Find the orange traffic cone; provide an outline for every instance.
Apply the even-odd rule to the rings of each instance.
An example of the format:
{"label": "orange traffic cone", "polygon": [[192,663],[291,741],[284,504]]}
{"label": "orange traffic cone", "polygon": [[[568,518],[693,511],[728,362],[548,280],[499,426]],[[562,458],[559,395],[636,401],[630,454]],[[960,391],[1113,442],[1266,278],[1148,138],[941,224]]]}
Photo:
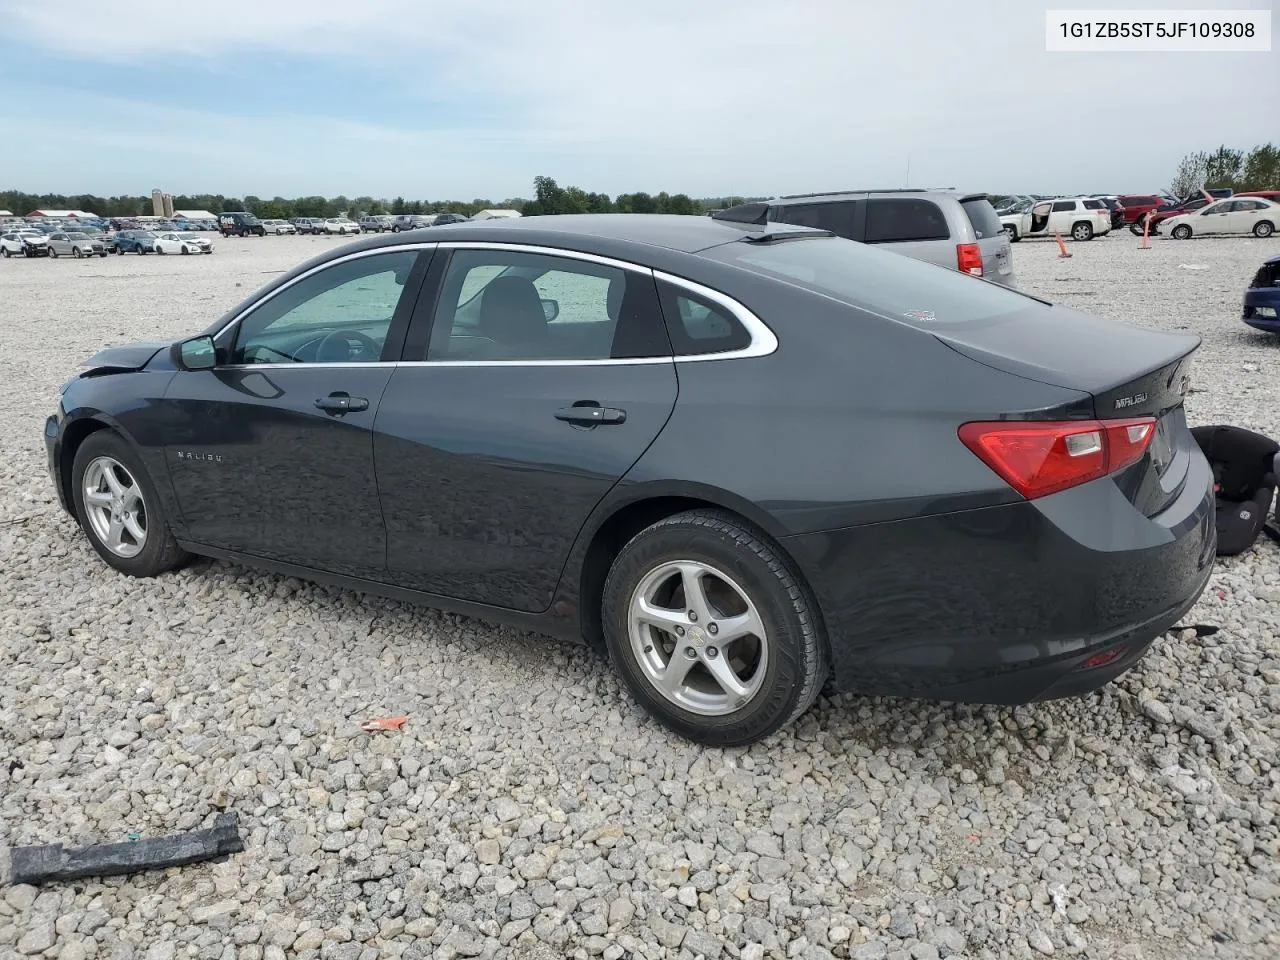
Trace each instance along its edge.
{"label": "orange traffic cone", "polygon": [[1149,241],[1150,213],[1144,215],[1142,239],[1139,248],[1144,250],[1149,248]]}
{"label": "orange traffic cone", "polygon": [[1054,234],[1060,251],[1059,256],[1061,258],[1068,258],[1072,256],[1072,254],[1066,250],[1065,244],[1059,232],[1055,229]]}

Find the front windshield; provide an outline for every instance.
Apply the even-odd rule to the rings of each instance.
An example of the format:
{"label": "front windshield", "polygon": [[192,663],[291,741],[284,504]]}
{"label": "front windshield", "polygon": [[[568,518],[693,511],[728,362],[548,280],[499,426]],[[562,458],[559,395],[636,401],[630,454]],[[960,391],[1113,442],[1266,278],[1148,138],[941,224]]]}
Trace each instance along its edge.
{"label": "front windshield", "polygon": [[833,236],[762,242],[732,241],[704,251],[702,255],[801,287],[886,318],[924,328],[971,323],[1026,309],[1037,300],[1018,291],[896,253]]}

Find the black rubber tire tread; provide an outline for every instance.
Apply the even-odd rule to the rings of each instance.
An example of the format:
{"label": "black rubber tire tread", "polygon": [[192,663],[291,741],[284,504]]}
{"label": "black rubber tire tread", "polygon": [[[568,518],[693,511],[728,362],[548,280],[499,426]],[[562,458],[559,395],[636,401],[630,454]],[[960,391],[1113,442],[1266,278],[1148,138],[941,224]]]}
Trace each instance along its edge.
{"label": "black rubber tire tread", "polygon": [[[769,536],[733,513],[712,509],[698,509],[672,515],[639,532],[620,550],[608,574],[603,591],[601,613],[606,646],[615,670],[638,702],[666,727],[699,744],[724,747],[743,746],[757,742],[790,724],[811,707],[823,689],[829,671],[825,637],[816,614],[817,604],[799,572]],[[721,717],[703,717],[680,709],[650,688],[630,650],[627,623],[627,601],[642,576],[659,564],[673,559],[701,559],[719,566],[736,578],[749,593],[765,623],[770,640],[769,678],[761,692],[739,713]]]}
{"label": "black rubber tire tread", "polygon": [[[113,430],[103,429],[90,434],[77,449],[72,469],[72,498],[77,519],[91,545],[103,560],[117,571],[133,577],[149,578],[179,567],[189,559],[189,555],[176,542],[167,521],[163,504],[149,475],[130,444]],[[101,544],[88,522],[83,501],[82,477],[89,464],[95,457],[109,456],[123,464],[142,487],[143,497],[147,512],[147,544],[137,556],[130,558],[119,557]]]}

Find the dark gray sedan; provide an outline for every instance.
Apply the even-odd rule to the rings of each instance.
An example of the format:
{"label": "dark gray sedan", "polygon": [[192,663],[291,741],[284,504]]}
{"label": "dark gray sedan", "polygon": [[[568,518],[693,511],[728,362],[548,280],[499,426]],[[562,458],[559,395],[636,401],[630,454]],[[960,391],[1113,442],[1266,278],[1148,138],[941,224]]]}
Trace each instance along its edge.
{"label": "dark gray sedan", "polygon": [[95,239],[86,233],[78,231],[68,231],[66,232],[56,232],[50,235],[48,242],[49,256],[54,258],[65,255],[69,255],[78,258],[89,256],[107,256],[108,252],[104,243],[101,239]]}
{"label": "dark gray sedan", "polygon": [[358,240],[318,256],[274,280],[191,338],[105,349],[68,385],[44,430],[54,488],[103,561],[125,574],[155,577],[196,553],[588,640],[608,655],[639,704],[677,732],[707,744],[750,744],[796,719],[825,688],[1009,704],[1089,692],[1125,671],[1196,602],[1210,575],[1216,542],[1211,471],[1188,429],[1183,400],[1197,337],[1138,329],[1052,305],[984,280],[802,226],[734,224],[705,217],[599,215],[489,220]]}

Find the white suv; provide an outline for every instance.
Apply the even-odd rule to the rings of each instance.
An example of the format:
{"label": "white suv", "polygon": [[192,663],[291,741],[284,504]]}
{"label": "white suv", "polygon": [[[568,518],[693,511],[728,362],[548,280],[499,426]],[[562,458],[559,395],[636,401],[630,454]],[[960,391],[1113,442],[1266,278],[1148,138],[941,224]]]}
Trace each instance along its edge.
{"label": "white suv", "polygon": [[326,234],[357,234],[361,232],[360,227],[356,222],[346,218],[332,218],[324,220],[324,229]]}
{"label": "white suv", "polygon": [[1015,242],[1025,237],[1037,237],[1055,235],[1070,236],[1073,240],[1085,241],[1107,234],[1111,229],[1111,212],[1103,201],[1095,198],[1075,197],[1041,201],[1034,203],[1021,212],[1007,214],[1000,217],[1000,222],[1010,241]]}

